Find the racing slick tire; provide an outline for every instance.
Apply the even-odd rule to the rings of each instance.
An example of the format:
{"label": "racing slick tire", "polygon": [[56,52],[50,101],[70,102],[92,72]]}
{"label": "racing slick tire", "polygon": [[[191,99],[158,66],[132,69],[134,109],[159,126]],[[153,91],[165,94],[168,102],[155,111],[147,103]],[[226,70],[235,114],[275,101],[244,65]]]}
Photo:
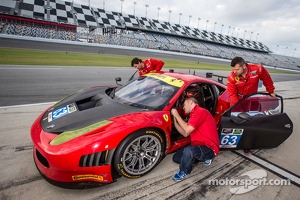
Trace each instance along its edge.
{"label": "racing slick tire", "polygon": [[114,160],[114,167],[120,175],[129,178],[138,178],[148,173],[157,166],[164,156],[166,147],[164,139],[159,132],[153,129],[144,129],[135,132],[126,137],[121,143],[118,147],[115,153]]}

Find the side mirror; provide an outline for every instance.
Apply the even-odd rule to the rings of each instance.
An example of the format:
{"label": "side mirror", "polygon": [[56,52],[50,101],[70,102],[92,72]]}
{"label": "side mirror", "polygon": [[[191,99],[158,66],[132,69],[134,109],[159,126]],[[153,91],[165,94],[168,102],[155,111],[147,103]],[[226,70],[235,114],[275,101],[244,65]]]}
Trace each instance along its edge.
{"label": "side mirror", "polygon": [[121,82],[121,77],[116,77],[115,80],[117,85],[122,85],[118,83]]}
{"label": "side mirror", "polygon": [[210,72],[206,73],[206,78],[212,78],[213,73],[208,73]]}
{"label": "side mirror", "polygon": [[222,84],[224,84],[223,81],[224,78],[228,78],[225,76],[218,75],[208,72],[206,74],[206,78],[212,78],[214,76],[218,78],[218,82]]}

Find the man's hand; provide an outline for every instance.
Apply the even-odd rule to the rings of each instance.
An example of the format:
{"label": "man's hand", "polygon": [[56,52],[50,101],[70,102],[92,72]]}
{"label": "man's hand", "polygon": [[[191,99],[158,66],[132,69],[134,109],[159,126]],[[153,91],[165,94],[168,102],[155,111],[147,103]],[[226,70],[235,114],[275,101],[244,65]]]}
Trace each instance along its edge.
{"label": "man's hand", "polygon": [[272,97],[276,98],[276,93],[273,93],[269,95],[273,96]]}
{"label": "man's hand", "polygon": [[176,109],[172,108],[171,111],[172,116],[173,114],[174,120],[174,124],[179,133],[185,137],[189,136],[189,134],[195,129],[192,126],[188,125],[188,123],[183,120]]}
{"label": "man's hand", "polygon": [[171,113],[176,119],[177,115],[178,117],[179,115],[178,111],[174,108],[171,109]]}

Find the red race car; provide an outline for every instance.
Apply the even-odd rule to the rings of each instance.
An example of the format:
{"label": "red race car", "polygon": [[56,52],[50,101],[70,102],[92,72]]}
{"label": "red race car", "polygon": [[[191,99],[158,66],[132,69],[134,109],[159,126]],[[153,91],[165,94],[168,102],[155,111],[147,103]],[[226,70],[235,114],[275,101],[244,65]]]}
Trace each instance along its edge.
{"label": "red race car", "polygon": [[63,99],[43,112],[32,125],[31,136],[34,146],[34,160],[38,169],[45,179],[54,184],[63,187],[70,188],[104,184],[112,182],[121,176],[129,178],[139,178],[155,168],[165,155],[175,151],[190,143],[190,138],[181,136],[174,128],[170,111],[174,106],[181,113],[182,117],[187,118],[182,108],[183,99],[192,95],[199,101],[200,106],[204,107],[210,111],[214,117],[219,130],[221,148],[238,149],[273,148],[281,144],[291,135],[293,128],[293,123],[283,110],[283,101],[281,96],[274,98],[265,93],[254,94],[246,97],[231,108],[229,106],[229,99],[225,85],[211,79],[189,74],[171,72],[150,73],[128,82],[124,85],[119,87],[93,87],[81,90]]}

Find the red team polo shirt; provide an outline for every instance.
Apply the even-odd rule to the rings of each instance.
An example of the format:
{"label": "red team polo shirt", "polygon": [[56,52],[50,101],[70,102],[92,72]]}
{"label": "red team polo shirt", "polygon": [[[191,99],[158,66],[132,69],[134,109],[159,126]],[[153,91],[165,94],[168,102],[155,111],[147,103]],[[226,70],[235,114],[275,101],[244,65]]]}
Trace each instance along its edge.
{"label": "red team polo shirt", "polygon": [[209,111],[203,108],[202,108],[198,105],[197,105],[191,110],[190,114],[190,118],[188,122],[188,124],[194,128],[195,129],[194,131],[190,133],[191,141],[192,146],[199,146],[204,145],[208,147],[214,151],[216,157],[218,155],[219,151],[219,139],[217,130],[216,123]]}
{"label": "red team polo shirt", "polygon": [[162,68],[164,64],[164,62],[160,60],[152,59],[154,58],[150,58],[148,59],[144,61],[143,60],[144,65],[144,69],[138,71],[138,72],[140,76],[144,74],[148,73],[152,71],[160,71]]}

